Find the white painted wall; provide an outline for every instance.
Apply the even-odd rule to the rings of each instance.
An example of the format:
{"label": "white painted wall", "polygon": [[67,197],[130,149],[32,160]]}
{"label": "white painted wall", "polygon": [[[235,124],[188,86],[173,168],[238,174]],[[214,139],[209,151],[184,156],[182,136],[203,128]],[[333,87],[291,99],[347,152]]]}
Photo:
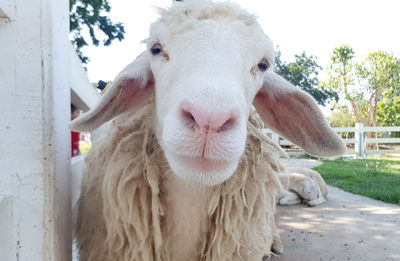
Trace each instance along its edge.
{"label": "white painted wall", "polygon": [[75,50],[71,43],[69,47],[70,59],[70,73],[69,78],[71,90],[71,100],[73,104],[82,110],[86,111],[93,107],[100,99],[101,95],[92,85],[89,81],[86,71],[83,68],[80,60],[75,51]]}
{"label": "white painted wall", "polygon": [[20,260],[71,260],[70,172],[70,132],[67,127],[70,116],[69,59],[69,22],[68,1],[40,0],[0,0],[0,8],[3,14],[10,14],[10,22],[0,23],[0,255],[0,259],[9,261]]}

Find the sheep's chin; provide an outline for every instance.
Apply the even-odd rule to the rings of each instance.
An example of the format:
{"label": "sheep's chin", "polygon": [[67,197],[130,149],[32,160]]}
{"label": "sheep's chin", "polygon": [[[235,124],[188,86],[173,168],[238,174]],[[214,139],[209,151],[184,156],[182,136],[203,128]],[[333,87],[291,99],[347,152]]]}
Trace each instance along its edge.
{"label": "sheep's chin", "polygon": [[183,156],[169,155],[167,159],[171,168],[172,172],[184,181],[200,185],[209,186],[214,186],[219,184],[231,177],[237,168],[239,159],[235,160],[215,161],[217,160],[204,160],[197,158],[191,158]]}

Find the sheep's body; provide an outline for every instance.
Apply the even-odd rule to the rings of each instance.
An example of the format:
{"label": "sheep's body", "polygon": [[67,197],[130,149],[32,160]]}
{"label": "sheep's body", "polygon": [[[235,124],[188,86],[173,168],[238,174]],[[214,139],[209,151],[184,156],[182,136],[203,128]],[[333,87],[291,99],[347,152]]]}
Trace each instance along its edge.
{"label": "sheep's body", "polygon": [[326,198],[328,194],[327,186],[325,182],[319,173],[313,170],[307,168],[297,167],[287,167],[284,173],[280,174],[279,177],[281,183],[284,189],[281,193],[279,201],[280,205],[291,205],[300,203],[303,198],[309,206],[315,206],[326,202]]}
{"label": "sheep's body", "polygon": [[127,114],[116,119],[106,139],[95,145],[87,157],[77,224],[77,238],[82,260],[173,260],[230,260],[234,258],[245,260],[261,260],[264,255],[268,255],[274,240],[278,252],[280,247],[279,237],[275,234],[275,224],[274,219],[276,198],[280,187],[276,174],[283,170],[277,157],[276,148],[259,130],[261,122],[256,114],[252,115],[248,125],[248,141],[245,153],[235,174],[228,181],[213,187],[206,187],[186,183],[171,173],[154,133],[154,104],[150,103],[134,115]]}

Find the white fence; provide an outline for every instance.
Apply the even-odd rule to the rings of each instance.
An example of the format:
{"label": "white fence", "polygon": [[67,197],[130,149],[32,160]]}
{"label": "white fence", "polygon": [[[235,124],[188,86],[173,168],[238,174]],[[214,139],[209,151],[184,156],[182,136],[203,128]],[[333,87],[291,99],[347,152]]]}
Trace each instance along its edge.
{"label": "white fence", "polygon": [[[400,126],[386,127],[364,127],[363,124],[356,124],[356,127],[333,128],[335,132],[340,133],[354,133],[354,135],[349,135],[353,138],[343,138],[344,143],[347,145],[348,149],[347,154],[351,155],[354,154],[358,156],[365,156],[369,154],[389,154],[393,153],[400,154],[400,138],[396,138],[390,137],[390,133],[396,132],[400,132]],[[284,147],[295,147],[297,146],[268,129],[266,129],[267,135],[271,137],[274,142]],[[377,133],[382,137],[374,138],[367,138],[366,134],[371,132]],[[367,149],[367,144],[377,144],[376,149]],[[396,148],[380,148],[383,144]],[[398,145],[397,148],[392,145]]]}
{"label": "white fence", "polygon": [[70,169],[70,132],[66,126],[70,119],[69,54],[69,1],[39,0],[0,0],[0,178],[0,260],[14,261],[37,260],[49,260],[66,261],[71,259]]}
{"label": "white fence", "polygon": [[70,261],[72,257],[72,225],[71,204],[76,202],[79,177],[71,176],[71,170],[79,169],[81,165],[71,165],[70,156],[71,142],[70,131],[67,126],[71,116],[70,107],[71,102],[84,111],[95,105],[100,96],[90,84],[79,60],[68,38],[69,30],[69,1],[39,0],[0,0],[0,157],[0,260],[13,261],[38,260],[49,260]]}

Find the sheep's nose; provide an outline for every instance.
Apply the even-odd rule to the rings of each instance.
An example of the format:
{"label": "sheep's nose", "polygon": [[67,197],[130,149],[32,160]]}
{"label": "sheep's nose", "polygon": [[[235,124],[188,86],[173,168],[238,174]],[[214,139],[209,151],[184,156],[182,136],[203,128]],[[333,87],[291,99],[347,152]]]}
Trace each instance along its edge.
{"label": "sheep's nose", "polygon": [[225,131],[231,130],[236,126],[238,119],[238,109],[234,108],[224,108],[218,104],[218,107],[214,109],[210,107],[200,106],[196,106],[189,102],[183,102],[181,105],[181,109],[180,111],[183,122],[190,128],[209,131],[219,133]]}

